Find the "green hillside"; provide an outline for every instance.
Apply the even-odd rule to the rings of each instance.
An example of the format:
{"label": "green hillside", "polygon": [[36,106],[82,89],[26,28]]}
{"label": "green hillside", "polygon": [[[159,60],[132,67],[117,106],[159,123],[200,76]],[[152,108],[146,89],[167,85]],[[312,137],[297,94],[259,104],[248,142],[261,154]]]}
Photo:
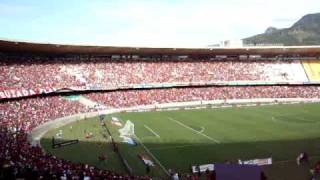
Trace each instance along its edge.
{"label": "green hillside", "polygon": [[281,44],[289,46],[298,45],[320,45],[320,12],[315,14],[309,14],[304,16],[298,21],[290,27],[282,29],[277,29],[272,27],[267,29],[265,33],[257,35],[247,38],[243,39],[245,44]]}

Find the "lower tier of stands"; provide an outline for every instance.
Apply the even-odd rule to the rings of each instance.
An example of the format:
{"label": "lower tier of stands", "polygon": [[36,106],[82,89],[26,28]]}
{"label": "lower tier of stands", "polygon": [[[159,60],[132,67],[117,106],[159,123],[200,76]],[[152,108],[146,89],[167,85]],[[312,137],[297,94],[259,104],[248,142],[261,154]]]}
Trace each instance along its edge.
{"label": "lower tier of stands", "polygon": [[[45,97],[37,97],[17,100],[5,101],[0,103],[0,164],[4,170],[6,177],[13,178],[27,177],[27,179],[59,179],[59,177],[66,175],[77,179],[86,176],[94,178],[117,179],[148,179],[148,177],[133,177],[126,175],[118,174],[105,170],[100,170],[88,165],[73,163],[66,161],[49,154],[45,154],[39,146],[34,147],[30,145],[27,140],[27,133],[36,127],[44,123],[56,118],[83,112],[95,111],[87,107],[74,100],[60,96],[47,96]],[[264,98],[320,98],[320,86],[242,86],[240,87],[199,87],[159,89],[139,90],[131,90],[89,93],[82,95],[107,107],[119,108],[122,107],[173,102],[180,102],[202,100],[214,100]]]}

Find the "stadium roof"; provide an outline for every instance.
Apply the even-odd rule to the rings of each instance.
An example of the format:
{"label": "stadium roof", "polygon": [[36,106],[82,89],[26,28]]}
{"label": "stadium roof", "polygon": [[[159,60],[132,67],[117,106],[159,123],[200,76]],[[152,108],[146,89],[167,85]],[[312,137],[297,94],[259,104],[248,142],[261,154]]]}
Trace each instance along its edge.
{"label": "stadium roof", "polygon": [[13,41],[4,40],[0,40],[0,52],[23,52],[53,54],[101,54],[110,55],[114,54],[125,55],[189,55],[263,55],[268,56],[287,55],[316,56],[320,56],[320,46],[294,46],[254,47],[232,48],[164,48],[133,47],[100,46],[69,45],[65,44],[36,43],[30,42]]}

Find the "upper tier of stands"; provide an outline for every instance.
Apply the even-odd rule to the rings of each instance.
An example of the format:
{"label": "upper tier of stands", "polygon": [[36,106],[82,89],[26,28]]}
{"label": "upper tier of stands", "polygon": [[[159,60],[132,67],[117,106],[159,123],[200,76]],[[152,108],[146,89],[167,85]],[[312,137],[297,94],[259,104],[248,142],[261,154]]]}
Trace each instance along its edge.
{"label": "upper tier of stands", "polygon": [[308,80],[300,61],[294,61],[290,62],[282,61],[273,62],[269,61],[210,61],[206,60],[194,61],[106,61],[102,62],[100,61],[69,63],[65,61],[58,61],[54,63],[36,63],[30,60],[26,60],[25,63],[9,64],[0,60],[1,89],[24,88],[40,88],[47,87],[64,88],[81,86],[98,85],[106,87],[123,86],[134,84],[163,83],[198,82],[241,81],[255,81],[278,82],[307,82]]}
{"label": "upper tier of stands", "polygon": [[54,90],[65,89],[82,90],[105,89],[114,89],[126,87],[142,87],[154,84],[167,85],[174,86],[178,84],[194,84],[227,83],[233,83],[237,82],[254,84],[255,83],[263,84],[290,83],[301,84],[320,80],[320,70],[318,61],[301,61],[297,60],[289,61],[252,60],[248,61],[214,60],[195,60],[191,61],[183,60],[173,60],[169,61],[151,60],[146,61],[138,60],[109,60],[111,59],[98,60],[92,59],[89,61],[74,59],[63,59],[63,58],[52,60],[37,58],[21,58],[17,61],[4,58],[0,60],[0,97],[4,97],[6,93],[10,93],[14,90],[19,90],[23,89],[36,91],[42,88],[53,88]]}

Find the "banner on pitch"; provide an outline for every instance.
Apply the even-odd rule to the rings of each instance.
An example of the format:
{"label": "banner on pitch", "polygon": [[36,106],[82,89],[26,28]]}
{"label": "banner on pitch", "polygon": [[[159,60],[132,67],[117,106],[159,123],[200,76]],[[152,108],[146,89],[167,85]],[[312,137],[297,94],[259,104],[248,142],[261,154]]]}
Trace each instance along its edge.
{"label": "banner on pitch", "polygon": [[198,173],[199,171],[202,172],[206,172],[207,170],[212,171],[214,171],[214,164],[203,164],[205,165],[192,166],[192,173]]}
{"label": "banner on pitch", "polygon": [[262,166],[265,165],[271,165],[272,163],[272,158],[266,158],[262,159],[258,159],[248,160],[244,161],[238,160],[238,164],[254,165]]}

